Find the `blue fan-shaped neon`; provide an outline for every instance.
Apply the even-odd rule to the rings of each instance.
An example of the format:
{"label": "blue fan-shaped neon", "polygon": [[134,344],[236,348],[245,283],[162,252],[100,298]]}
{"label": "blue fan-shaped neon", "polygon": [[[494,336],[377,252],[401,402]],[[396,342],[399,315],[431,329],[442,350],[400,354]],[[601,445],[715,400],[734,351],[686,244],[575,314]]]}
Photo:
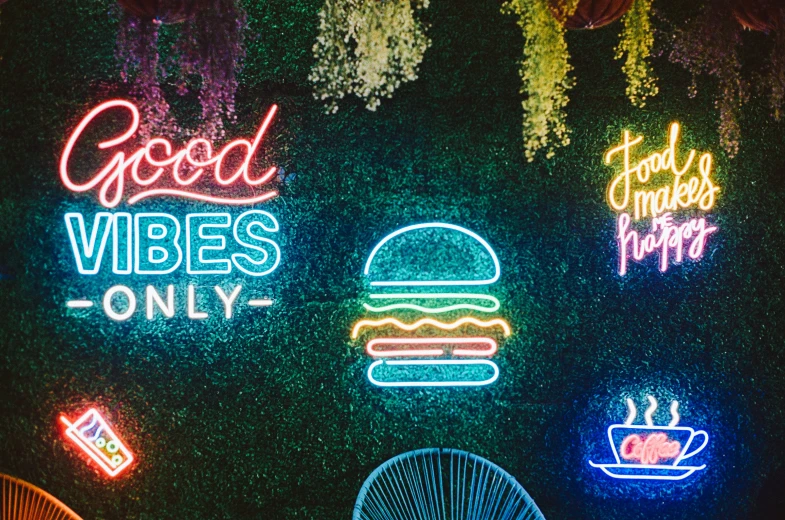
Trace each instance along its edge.
{"label": "blue fan-shaped neon", "polygon": [[449,223],[427,223],[408,226],[400,229],[388,235],[377,244],[372,251],[366,263],[364,270],[365,276],[369,275],[371,265],[374,258],[380,249],[388,242],[395,237],[411,231],[430,228],[442,228],[457,231],[470,237],[480,243],[489,254],[493,262],[495,270],[494,276],[488,279],[478,280],[440,280],[420,281],[416,280],[394,281],[372,281],[371,286],[449,286],[468,285],[475,286],[492,284],[498,280],[500,276],[500,265],[496,254],[487,242],[477,234],[465,228],[450,224]]}

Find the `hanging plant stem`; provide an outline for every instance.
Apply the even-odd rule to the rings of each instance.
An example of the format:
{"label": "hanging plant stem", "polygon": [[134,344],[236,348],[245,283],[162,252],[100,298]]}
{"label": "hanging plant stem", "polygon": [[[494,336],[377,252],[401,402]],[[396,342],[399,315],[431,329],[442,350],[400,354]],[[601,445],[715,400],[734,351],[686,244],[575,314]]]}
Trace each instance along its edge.
{"label": "hanging plant stem", "polygon": [[521,64],[520,73],[523,82],[520,92],[525,95],[522,105],[524,110],[523,135],[525,157],[531,162],[539,151],[544,149],[547,158],[554,156],[556,147],[568,145],[570,141],[564,109],[569,100],[567,93],[574,83],[568,75],[572,68],[568,61],[569,55],[564,37],[565,30],[560,20],[572,13],[577,3],[563,4],[555,17],[547,0],[510,0],[503,5],[503,12],[517,15],[524,39],[524,59]]}
{"label": "hanging plant stem", "polygon": [[629,12],[622,19],[624,25],[620,37],[620,41],[615,50],[615,60],[625,59],[622,69],[627,79],[626,95],[634,106],[641,108],[645,106],[647,98],[655,96],[659,90],[656,84],[656,78],[648,62],[654,43],[654,37],[650,19],[651,7],[651,0],[634,0]]}
{"label": "hanging plant stem", "polygon": [[326,0],[319,14],[319,34],[313,48],[316,61],[308,78],[314,85],[316,98],[326,102],[327,112],[335,112],[338,108],[337,101],[349,94],[354,94],[365,101],[367,110],[375,110],[383,98],[389,98],[402,83],[416,80],[419,66],[430,43],[423,26],[415,17],[415,9],[427,8],[428,0],[413,1],[409,0]]}

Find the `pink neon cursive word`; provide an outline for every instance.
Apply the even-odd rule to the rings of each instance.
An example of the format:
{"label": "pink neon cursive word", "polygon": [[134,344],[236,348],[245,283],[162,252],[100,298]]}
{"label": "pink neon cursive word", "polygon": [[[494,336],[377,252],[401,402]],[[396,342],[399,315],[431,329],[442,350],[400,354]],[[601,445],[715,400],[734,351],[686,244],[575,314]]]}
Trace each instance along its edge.
{"label": "pink neon cursive word", "polygon": [[674,224],[670,212],[652,219],[652,231],[641,238],[638,232],[630,229],[631,221],[630,215],[622,212],[617,218],[617,238],[620,246],[619,255],[619,274],[623,276],[627,271],[627,263],[629,255],[637,261],[641,261],[647,256],[656,251],[659,255],[659,268],[663,273],[668,269],[670,256],[674,255],[674,261],[678,263],[683,261],[685,246],[689,242],[687,252],[688,256],[694,260],[699,259],[703,254],[706,244],[708,235],[716,231],[717,227],[708,225],[705,218],[693,218],[679,225]]}
{"label": "pink neon cursive word", "polygon": [[[145,145],[129,151],[126,144],[135,134],[139,126],[140,117],[137,107],[129,101],[117,99],[100,104],[85,116],[70,136],[60,160],[59,170],[62,183],[73,192],[87,192],[99,186],[98,197],[101,204],[108,208],[116,207],[122,200],[127,182],[134,184],[127,202],[131,204],[150,197],[165,196],[181,197],[219,204],[238,205],[252,204],[277,196],[277,191],[271,190],[245,197],[222,197],[211,195],[207,189],[195,189],[195,185],[209,167],[213,170],[213,180],[220,187],[232,186],[241,179],[246,187],[253,189],[268,182],[278,169],[274,166],[255,178],[251,172],[251,164],[265,133],[277,110],[276,104],[271,107],[253,140],[237,139],[226,144],[220,152],[215,153],[211,142],[203,138],[193,138],[182,149],[176,150],[169,140],[160,137],[152,138]],[[121,135],[98,143],[97,148],[103,150],[116,149],[125,144],[124,151],[118,151],[84,183],[73,182],[69,169],[69,160],[84,131],[96,117],[107,110],[128,110],[132,118],[131,123]],[[227,155],[236,150],[244,155],[239,167],[227,173]],[[167,168],[170,175],[162,179]]]}
{"label": "pink neon cursive word", "polygon": [[642,464],[653,465],[657,464],[660,459],[671,459],[677,457],[681,452],[681,444],[677,441],[670,441],[665,433],[659,432],[643,437],[637,434],[633,434],[626,437],[623,441],[621,447],[621,457],[626,460],[638,461]]}

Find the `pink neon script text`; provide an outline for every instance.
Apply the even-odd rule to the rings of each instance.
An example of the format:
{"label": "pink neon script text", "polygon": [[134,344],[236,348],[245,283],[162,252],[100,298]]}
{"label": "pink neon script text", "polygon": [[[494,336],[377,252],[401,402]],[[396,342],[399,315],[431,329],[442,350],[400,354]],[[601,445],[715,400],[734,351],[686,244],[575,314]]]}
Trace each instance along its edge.
{"label": "pink neon script text", "polygon": [[[84,117],[69,138],[60,160],[59,170],[62,183],[73,192],[87,192],[101,185],[98,194],[100,203],[107,208],[115,207],[122,201],[126,181],[132,182],[137,188],[127,200],[130,205],[148,197],[163,196],[181,197],[219,204],[240,205],[251,204],[269,199],[277,195],[277,191],[267,191],[246,197],[220,197],[209,194],[209,190],[199,190],[192,187],[203,175],[206,168],[212,168],[214,181],[220,187],[232,186],[241,178],[245,185],[252,189],[269,181],[278,170],[273,166],[259,176],[254,178],[251,173],[251,163],[258,149],[263,137],[277,110],[276,104],[271,107],[253,140],[237,139],[227,143],[219,153],[214,153],[212,143],[205,138],[193,138],[181,150],[175,150],[169,140],[158,137],[150,139],[145,145],[129,151],[118,151],[84,183],[74,182],[69,171],[69,160],[84,131],[96,117],[108,110],[127,110],[131,116],[131,123],[121,135],[98,143],[98,148],[102,150],[116,148],[127,143],[135,134],[139,126],[140,117],[137,107],[129,101],[117,99],[100,104]],[[245,156],[239,166],[227,176],[223,172],[227,156],[238,147]],[[161,179],[166,168],[171,172],[171,178]]]}
{"label": "pink neon script text", "polygon": [[645,437],[635,434],[627,436],[623,441],[621,447],[621,457],[626,460],[638,461],[642,464],[653,465],[657,464],[660,459],[671,459],[677,457],[681,451],[681,444],[677,441],[669,441],[665,433],[658,432]]}
{"label": "pink neon script text", "polygon": [[652,231],[641,238],[638,232],[630,229],[632,219],[628,213],[620,213],[617,220],[617,238],[620,247],[619,254],[619,274],[623,276],[627,271],[627,262],[630,255],[635,261],[641,261],[647,256],[657,251],[659,255],[659,268],[663,273],[667,270],[671,256],[674,255],[674,261],[679,264],[683,259],[686,241],[691,240],[687,252],[690,258],[698,259],[703,255],[708,235],[716,231],[717,227],[708,225],[705,218],[693,218],[679,225],[674,224],[670,212],[652,219]]}

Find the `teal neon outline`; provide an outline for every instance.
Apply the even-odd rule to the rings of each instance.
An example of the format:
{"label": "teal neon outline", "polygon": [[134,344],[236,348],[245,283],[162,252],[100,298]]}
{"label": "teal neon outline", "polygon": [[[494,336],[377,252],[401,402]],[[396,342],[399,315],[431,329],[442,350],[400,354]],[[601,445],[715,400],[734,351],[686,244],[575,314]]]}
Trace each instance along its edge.
{"label": "teal neon outline", "polygon": [[483,280],[444,280],[422,281],[411,280],[407,281],[372,281],[371,286],[425,286],[488,285],[497,281],[500,276],[500,263],[494,251],[486,241],[475,233],[465,228],[451,224],[435,222],[407,226],[389,234],[376,245],[372,251],[366,263],[364,270],[364,274],[368,276],[372,260],[383,245],[393,238],[407,232],[420,229],[435,228],[451,229],[466,234],[480,243],[490,254],[495,267],[495,274],[492,278]]}
{"label": "teal neon outline", "polygon": [[498,299],[489,295],[473,293],[413,293],[409,294],[405,293],[389,294],[369,294],[370,299],[474,299],[490,301],[494,304],[490,307],[465,303],[457,304],[440,307],[426,307],[410,303],[399,303],[376,307],[367,303],[363,303],[364,308],[369,311],[378,313],[385,312],[392,310],[403,309],[413,310],[429,314],[433,314],[444,313],[456,310],[475,310],[481,312],[494,312],[500,309],[500,303]]}
{"label": "teal neon outline", "polygon": [[[369,367],[367,372],[367,376],[370,382],[375,385],[381,387],[440,387],[463,386],[483,386],[488,385],[496,381],[499,376],[499,368],[494,362],[486,360],[380,360],[372,363]],[[384,364],[394,366],[417,366],[450,365],[481,365],[490,366],[495,374],[488,379],[477,381],[401,381],[385,382],[377,380],[373,376],[373,370],[378,366]]]}

